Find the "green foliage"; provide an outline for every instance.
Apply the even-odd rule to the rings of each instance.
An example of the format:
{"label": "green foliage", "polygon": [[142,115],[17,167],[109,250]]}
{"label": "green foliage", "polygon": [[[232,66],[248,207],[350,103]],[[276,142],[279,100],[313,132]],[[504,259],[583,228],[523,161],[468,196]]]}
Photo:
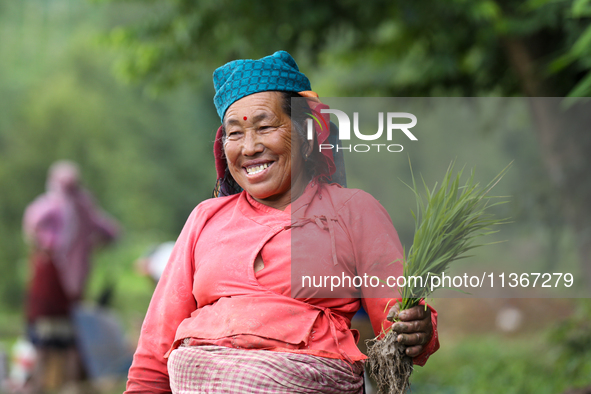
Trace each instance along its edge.
{"label": "green foliage", "polygon": [[412,392],[418,394],[428,393],[433,394],[441,394],[452,393],[456,394],[503,393],[526,394],[552,394],[565,392],[568,388],[585,386],[591,384],[589,370],[591,363],[589,358],[578,360],[582,370],[575,374],[568,373],[561,364],[556,362],[555,355],[539,334],[511,338],[497,337],[490,334],[482,337],[470,336],[464,337],[460,342],[443,344],[441,350],[430,358],[426,367],[414,369]]}
{"label": "green foliage", "polygon": [[580,299],[575,302],[577,309],[574,314],[565,320],[557,324],[549,333],[549,341],[553,346],[557,352],[557,361],[562,367],[563,373],[575,381],[579,380],[581,384],[590,383],[587,381],[583,381],[578,377],[585,376],[591,376],[591,340],[591,300],[587,299]]}
{"label": "green foliage", "polygon": [[[525,40],[542,79],[552,75],[553,96],[591,92],[581,81],[591,67],[591,56],[583,38],[588,34],[588,0],[508,2],[474,0],[378,1],[369,2],[293,0],[270,2],[260,0],[245,2],[235,0],[211,1],[168,0],[151,4],[152,13],[143,19],[118,26],[110,32],[110,42],[125,52],[120,64],[120,73],[129,79],[150,81],[158,86],[169,86],[185,81],[208,82],[210,70],[231,59],[261,57],[279,49],[285,49],[294,53],[300,62],[325,66],[332,72],[341,65],[344,75],[356,77],[339,79],[337,90],[328,94],[422,96],[435,94],[472,96],[491,91],[504,95],[524,94],[518,75],[512,66],[507,42],[514,39]],[[110,0],[136,4],[127,0]],[[463,26],[460,30],[449,26]]]}
{"label": "green foliage", "polygon": [[[425,0],[416,2],[378,0],[373,2],[292,0],[278,2],[225,0],[216,1],[165,0],[150,3],[143,19],[123,21],[109,32],[108,39],[120,52],[120,74],[129,80],[144,81],[157,88],[168,87],[184,82],[210,86],[211,71],[225,62],[238,58],[258,58],[281,48],[290,51],[312,81],[313,88],[323,96],[385,96],[400,97],[435,96],[515,96],[570,97],[564,103],[572,107],[591,92],[590,14],[590,0],[531,0],[520,2],[489,0]],[[580,175],[589,171],[588,153],[591,141],[585,132],[564,133],[565,126],[557,126],[548,131],[548,122],[543,116],[544,111],[532,112],[544,163],[552,178],[540,171],[538,178],[524,177],[523,189],[541,191],[534,206],[545,205],[540,218],[558,232],[566,222],[582,235],[589,220],[585,202],[591,198],[590,189]],[[586,264],[588,257],[583,234],[577,244],[581,261]],[[134,0],[101,0],[109,4],[145,4]],[[548,220],[546,212],[562,211],[562,220]],[[536,208],[523,207],[531,213]]]}
{"label": "green foliage", "polygon": [[44,191],[47,167],[55,160],[70,159],[80,164],[83,182],[94,194],[99,203],[121,223],[126,237],[149,239],[153,242],[175,239],[191,210],[203,199],[210,197],[215,177],[211,147],[217,122],[210,94],[199,95],[187,90],[178,89],[157,100],[143,95],[141,87],[131,88],[123,86],[113,79],[109,68],[114,56],[95,44],[95,38],[114,18],[105,10],[95,13],[87,3],[64,0],[49,3],[35,0],[22,2],[1,2],[5,12],[0,13],[2,55],[0,59],[0,162],[0,271],[0,300],[14,309],[20,306],[28,269],[21,231],[22,215],[27,204]]}

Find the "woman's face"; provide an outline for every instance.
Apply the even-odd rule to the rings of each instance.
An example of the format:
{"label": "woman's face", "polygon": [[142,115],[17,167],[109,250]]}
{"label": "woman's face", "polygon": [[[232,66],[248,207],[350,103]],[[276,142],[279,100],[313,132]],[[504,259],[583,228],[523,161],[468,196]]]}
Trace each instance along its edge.
{"label": "woman's face", "polygon": [[224,147],[229,170],[235,181],[256,200],[266,205],[283,210],[291,202],[292,178],[295,193],[302,194],[307,182],[300,153],[300,144],[296,141],[292,147],[291,121],[288,115],[283,112],[281,94],[276,92],[262,92],[247,96],[233,103],[228,109],[224,118],[226,137]]}

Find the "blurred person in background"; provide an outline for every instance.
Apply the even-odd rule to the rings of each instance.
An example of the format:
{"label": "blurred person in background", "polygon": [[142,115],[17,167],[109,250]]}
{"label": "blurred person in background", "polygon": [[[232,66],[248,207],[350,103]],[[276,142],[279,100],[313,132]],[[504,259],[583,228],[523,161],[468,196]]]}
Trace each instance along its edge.
{"label": "blurred person in background", "polygon": [[51,166],[48,173],[46,192],[33,201],[26,209],[23,222],[24,235],[30,250],[31,274],[26,296],[27,335],[37,351],[37,363],[33,373],[31,387],[33,392],[44,392],[58,389],[65,384],[84,378],[84,371],[76,348],[75,333],[71,315],[74,306],[82,299],[90,267],[91,252],[97,247],[115,241],[119,232],[119,225],[96,205],[91,194],[81,186],[78,165],[69,161],[58,161]]}
{"label": "blurred person in background", "polygon": [[[329,130],[316,128],[314,140],[306,140],[304,121],[292,113],[291,97],[306,97],[304,112],[319,111],[322,104],[310,89],[310,82],[287,52],[280,51],[259,60],[236,60],[219,68],[214,72],[215,104],[223,125],[218,129],[214,149],[218,179],[213,198],[199,204],[190,216],[176,243],[155,291],[142,327],[140,339],[128,377],[127,394],[154,393],[344,393],[359,394],[363,392],[363,361],[368,358],[357,348],[359,333],[351,328],[351,319],[362,305],[369,315],[375,334],[390,326],[391,315],[399,315],[394,329],[402,333],[397,339],[408,346],[406,354],[421,366],[439,346],[436,325],[436,311],[420,305],[398,314],[392,298],[368,298],[368,294],[353,287],[344,289],[342,298],[293,298],[291,276],[292,258],[304,259],[329,270],[349,269],[358,272],[370,272],[379,268],[401,271],[401,265],[390,264],[402,258],[402,247],[388,214],[378,201],[363,191],[341,187],[332,177],[337,171],[332,151],[319,152],[319,144],[327,141]],[[296,232],[309,241],[298,256],[292,256],[292,235]]]}

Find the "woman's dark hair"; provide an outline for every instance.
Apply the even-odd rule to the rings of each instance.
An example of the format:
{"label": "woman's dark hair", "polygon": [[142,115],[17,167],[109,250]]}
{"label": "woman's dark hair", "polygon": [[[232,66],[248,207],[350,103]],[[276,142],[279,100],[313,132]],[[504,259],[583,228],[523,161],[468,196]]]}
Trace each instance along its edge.
{"label": "woman's dark hair", "polygon": [[[292,133],[295,132],[300,144],[300,154],[304,163],[304,169],[309,177],[312,178],[320,174],[323,163],[317,147],[315,132],[314,135],[314,142],[310,152],[307,137],[306,120],[311,117],[308,114],[312,112],[305,99],[296,92],[281,92],[282,98],[282,110],[292,119]],[[296,108],[292,107],[292,98],[300,98],[294,101]]]}
{"label": "woman's dark hair", "polygon": [[[284,113],[289,116],[292,121],[292,133],[295,132],[300,144],[300,155],[304,163],[304,169],[307,175],[312,178],[320,173],[323,163],[316,144],[314,142],[312,151],[310,151],[307,142],[306,121],[309,117],[307,114],[311,112],[306,100],[296,100],[294,105],[298,106],[295,111],[292,105],[292,98],[303,98],[296,92],[278,92],[281,96],[281,107]],[[226,167],[224,178],[217,181],[213,194],[214,197],[232,195],[240,192],[243,190],[234,179],[229,171],[228,167]],[[222,123],[222,143],[225,142],[226,134],[225,128]]]}

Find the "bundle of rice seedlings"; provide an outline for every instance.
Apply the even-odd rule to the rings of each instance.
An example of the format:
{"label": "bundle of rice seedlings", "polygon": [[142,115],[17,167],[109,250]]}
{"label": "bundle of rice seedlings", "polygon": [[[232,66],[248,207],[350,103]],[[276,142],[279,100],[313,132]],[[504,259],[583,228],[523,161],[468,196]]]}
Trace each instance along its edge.
{"label": "bundle of rice seedlings", "polygon": [[[504,169],[484,188],[474,181],[474,171],[464,184],[459,183],[464,169],[453,176],[453,162],[448,168],[441,184],[429,189],[423,180],[423,186],[426,193],[422,196],[413,174],[411,189],[414,193],[417,201],[416,213],[411,211],[415,220],[415,233],[413,243],[405,257],[403,264],[403,274],[406,278],[407,286],[399,289],[401,297],[400,311],[414,307],[431,294],[432,290],[428,286],[420,287],[411,287],[410,276],[422,276],[424,284],[428,284],[431,276],[441,276],[453,261],[466,257],[465,252],[483,244],[474,243],[475,239],[495,232],[491,227],[503,223],[503,219],[497,219],[490,213],[489,208],[507,201],[491,203],[492,197],[487,194],[500,180],[509,166]],[[405,354],[406,347],[395,340],[400,334],[391,329],[383,331],[384,339],[375,338],[367,341],[370,373],[377,383],[379,394],[403,394],[409,386],[409,380],[412,373],[412,359]],[[418,281],[412,281],[415,286]]]}

